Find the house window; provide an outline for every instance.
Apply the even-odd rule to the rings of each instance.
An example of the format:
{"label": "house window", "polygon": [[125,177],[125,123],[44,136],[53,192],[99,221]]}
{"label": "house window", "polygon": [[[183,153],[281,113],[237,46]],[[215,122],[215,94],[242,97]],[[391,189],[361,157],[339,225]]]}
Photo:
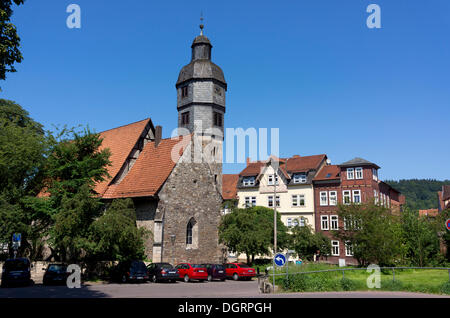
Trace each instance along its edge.
{"label": "house window", "polygon": [[328,205],[328,195],[326,191],[322,191],[321,193],[320,191],[320,204],[321,206],[325,206]]}
{"label": "house window", "polygon": [[184,98],[188,96],[188,86],[185,86],[181,88],[181,94],[182,98]]}
{"label": "house window", "polygon": [[189,222],[187,226],[186,237],[186,243],[187,245],[191,245],[192,243],[192,234],[193,226],[191,222]]}
{"label": "house window", "polygon": [[348,241],[346,241],[345,244],[345,255],[347,256],[351,256],[355,255],[353,253],[353,245]]}
{"label": "house window", "polygon": [[297,173],[299,174],[294,174],[293,178],[293,182],[296,183],[306,183],[307,179],[306,177],[306,173]]}
{"label": "house window", "polygon": [[305,196],[303,195],[292,195],[292,206],[297,207],[304,207],[305,205]]}
{"label": "house window", "polygon": [[377,181],[378,179],[378,173],[377,169],[373,168],[372,167],[373,180]]}
{"label": "house window", "polygon": [[379,201],[378,194],[377,190],[374,190],[374,203],[377,204],[378,204]]}
{"label": "house window", "polygon": [[329,194],[329,204],[333,206],[336,206],[337,204],[337,191],[330,191]]}
{"label": "house window", "polygon": [[334,256],[339,256],[339,241],[333,240],[331,242],[332,248],[331,255]]}
{"label": "house window", "polygon": [[363,169],[362,167],[359,167],[355,168],[355,179],[363,179]]}
{"label": "house window", "polygon": [[243,185],[246,186],[254,186],[255,184],[255,177],[244,177],[243,180]]}
{"label": "house window", "polygon": [[287,225],[288,227],[292,227],[292,220],[293,219],[289,218],[287,220]]}
{"label": "house window", "polygon": [[351,191],[349,190],[344,190],[343,193],[343,204],[350,204],[351,202]]}
{"label": "house window", "polygon": [[343,222],[344,226],[344,230],[345,230],[349,229],[351,224],[350,223],[349,219],[345,217],[344,218]]}
{"label": "house window", "polygon": [[338,217],[337,215],[333,215],[329,218],[331,218],[331,230],[338,230]]}
{"label": "house window", "polygon": [[347,168],[347,179],[350,180],[354,179],[354,168]]}
{"label": "house window", "polygon": [[299,226],[304,227],[306,223],[306,219],[302,217],[299,219]]}
{"label": "house window", "polygon": [[361,190],[353,190],[353,202],[357,204],[361,203]]}
{"label": "house window", "polygon": [[[273,196],[268,196],[268,205],[269,207],[273,207]],[[280,197],[278,196],[276,196],[276,204],[278,208],[280,205]]]}
{"label": "house window", "polygon": [[329,219],[328,215],[322,215],[321,218],[321,229],[324,230],[329,230]]}
{"label": "house window", "polygon": [[245,197],[245,207],[252,207],[256,206],[256,197]]}
{"label": "house window", "polygon": [[274,174],[276,175],[269,174],[271,175],[268,175],[268,185],[273,185],[274,183],[274,178],[277,185],[279,184],[278,178],[278,175]]}
{"label": "house window", "polygon": [[213,117],[214,115],[213,121],[215,126],[222,127],[223,125],[223,115],[220,113],[216,112],[212,113],[214,114]]}
{"label": "house window", "polygon": [[189,112],[185,112],[181,114],[181,124],[184,125],[188,125],[189,123]]}

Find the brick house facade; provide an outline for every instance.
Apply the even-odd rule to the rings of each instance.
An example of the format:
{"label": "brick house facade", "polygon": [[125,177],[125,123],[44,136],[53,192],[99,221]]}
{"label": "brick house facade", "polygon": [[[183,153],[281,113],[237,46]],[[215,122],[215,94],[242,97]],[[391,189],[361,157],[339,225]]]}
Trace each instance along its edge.
{"label": "brick house facade", "polygon": [[357,264],[356,260],[353,256],[352,247],[341,241],[333,237],[331,231],[339,228],[343,228],[344,224],[337,214],[338,204],[365,203],[372,201],[391,209],[394,213],[399,213],[404,202],[404,197],[399,192],[382,181],[378,177],[378,172],[379,166],[375,164],[360,158],[356,158],[340,165],[327,165],[317,174],[313,181],[314,185],[316,231],[323,233],[332,240],[332,248],[331,255],[327,256],[322,256],[320,259],[330,263],[337,264],[343,261],[347,264]]}

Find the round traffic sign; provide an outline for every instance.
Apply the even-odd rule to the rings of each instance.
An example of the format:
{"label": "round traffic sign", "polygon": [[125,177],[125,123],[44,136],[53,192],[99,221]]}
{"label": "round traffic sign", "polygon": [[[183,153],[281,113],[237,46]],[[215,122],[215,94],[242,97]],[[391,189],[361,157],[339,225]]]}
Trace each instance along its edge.
{"label": "round traffic sign", "polygon": [[446,224],[445,222],[447,230],[450,230],[450,219],[447,219]]}
{"label": "round traffic sign", "polygon": [[275,255],[274,260],[275,264],[280,267],[284,266],[286,262],[286,256],[280,253]]}

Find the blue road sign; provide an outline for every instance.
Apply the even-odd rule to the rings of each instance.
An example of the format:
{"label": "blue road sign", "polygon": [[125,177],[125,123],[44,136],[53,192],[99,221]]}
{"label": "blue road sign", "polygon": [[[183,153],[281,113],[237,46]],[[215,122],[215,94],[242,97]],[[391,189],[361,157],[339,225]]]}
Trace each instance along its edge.
{"label": "blue road sign", "polygon": [[286,259],[285,255],[284,255],[280,253],[278,254],[276,254],[274,258],[275,264],[280,267],[284,266],[286,263]]}
{"label": "blue road sign", "polygon": [[19,242],[20,244],[21,240],[21,233],[14,233],[13,236],[13,242]]}
{"label": "blue road sign", "polygon": [[450,219],[447,219],[446,224],[446,226],[447,230],[450,230]]}

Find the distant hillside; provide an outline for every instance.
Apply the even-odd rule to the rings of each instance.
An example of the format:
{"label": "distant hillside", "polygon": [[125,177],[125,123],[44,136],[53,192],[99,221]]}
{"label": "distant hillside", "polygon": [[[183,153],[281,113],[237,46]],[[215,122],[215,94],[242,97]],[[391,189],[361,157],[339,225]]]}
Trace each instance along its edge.
{"label": "distant hillside", "polygon": [[411,179],[407,180],[403,180],[395,181],[392,180],[384,181],[399,191],[406,196],[407,206],[414,210],[436,208],[438,208],[438,203],[437,192],[442,189],[442,185],[446,184],[450,184],[450,180],[441,181],[430,179]]}

